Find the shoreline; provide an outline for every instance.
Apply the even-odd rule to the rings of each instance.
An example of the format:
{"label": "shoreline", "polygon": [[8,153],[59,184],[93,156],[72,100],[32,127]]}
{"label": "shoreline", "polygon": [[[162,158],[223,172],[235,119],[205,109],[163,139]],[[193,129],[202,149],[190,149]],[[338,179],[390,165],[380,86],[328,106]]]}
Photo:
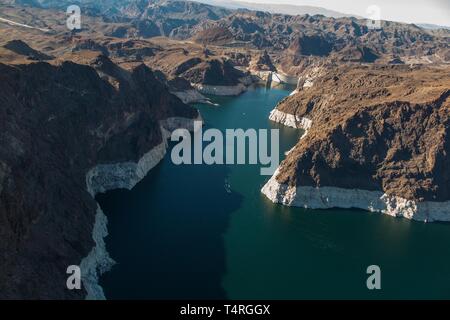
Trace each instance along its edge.
{"label": "shoreline", "polygon": [[[159,121],[162,135],[162,142],[154,147],[140,158],[138,162],[127,162],[112,164],[104,164],[98,165],[89,170],[86,175],[86,184],[87,190],[95,201],[96,194],[105,192],[116,189],[126,189],[130,190],[146,176],[150,170],[162,161],[166,154],[171,131],[179,128],[183,128],[194,131],[194,121],[202,121],[200,114],[197,118],[193,119],[178,117],[174,117]],[[111,270],[115,262],[109,255],[106,249],[106,245],[104,239],[108,234],[107,226],[108,220],[97,202],[97,209],[92,235],[95,244],[87,256],[82,259],[80,265],[82,276],[82,281],[86,291],[86,300],[106,300],[103,289],[98,283],[99,278],[102,274]]]}
{"label": "shoreline", "polygon": [[[200,103],[213,105],[217,106],[209,99],[203,95],[222,96],[228,96],[232,97],[238,96],[247,91],[253,85],[266,83],[266,79],[265,81],[260,74],[266,73],[262,71],[260,72],[253,72],[248,76],[241,78],[239,84],[230,86],[218,85],[211,85],[191,83],[192,89],[172,92],[171,93],[177,96],[183,103],[187,104]],[[272,81],[277,84],[288,84],[293,85],[293,83],[278,81]],[[294,94],[296,90],[291,93]]]}
{"label": "shoreline", "polygon": [[298,117],[292,114],[290,114],[280,111],[276,108],[271,111],[271,112],[269,116],[269,120],[279,123],[292,128],[301,129],[305,130],[305,132],[303,136],[305,136],[312,125],[312,121],[308,118],[304,117]]}
{"label": "shoreline", "polygon": [[228,86],[196,84],[192,83],[192,89],[170,92],[179,98],[183,103],[188,104],[192,104],[196,103],[207,104],[215,106],[218,106],[209,99],[203,95],[222,96],[238,96],[247,91],[249,87],[257,82],[252,79],[247,78],[243,78],[239,84],[232,86]]}
{"label": "shoreline", "polygon": [[276,179],[279,169],[275,173],[263,187],[261,191],[266,197],[274,203],[278,203],[286,206],[301,207],[307,209],[330,209],[335,208],[350,209],[352,208],[365,210],[369,212],[376,212],[389,215],[393,217],[402,217],[418,221],[427,222],[432,222],[437,221],[446,222],[450,222],[450,201],[442,202],[435,202],[429,201],[419,202],[412,200],[408,200],[397,196],[389,195],[380,191],[372,191],[357,189],[348,189],[328,186],[317,188],[318,187],[303,186],[291,187],[284,184],[280,184]]}
{"label": "shoreline", "polygon": [[200,94],[220,96],[238,96],[243,93],[247,91],[250,86],[257,82],[254,76],[250,74],[239,79],[239,83],[235,85],[210,85],[198,83],[191,83],[191,86]]}

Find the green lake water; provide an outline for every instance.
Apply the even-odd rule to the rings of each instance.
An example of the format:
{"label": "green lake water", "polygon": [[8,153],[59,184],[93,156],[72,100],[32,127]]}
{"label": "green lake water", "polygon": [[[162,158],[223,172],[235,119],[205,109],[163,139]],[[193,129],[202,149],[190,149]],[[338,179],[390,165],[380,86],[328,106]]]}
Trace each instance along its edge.
{"label": "green lake water", "polygon": [[[108,299],[221,299],[289,299],[336,298],[377,299],[450,298],[450,224],[436,223],[421,223],[358,210],[309,210],[285,207],[271,203],[259,191],[269,177],[260,175],[259,165],[174,165],[171,161],[169,148],[167,157],[132,190],[116,190],[97,197],[109,221],[106,243],[111,256],[117,263],[111,271],[102,276],[100,282]],[[276,104],[291,92],[292,88],[267,88],[257,87],[238,97],[212,97],[219,106],[197,105],[205,121],[205,128],[230,129],[237,128],[280,129],[280,155],[291,148],[299,139],[302,132],[270,122],[267,117]],[[368,290],[366,284],[368,265],[378,265],[381,269],[381,290]],[[231,185],[231,194],[224,187],[227,180]]]}

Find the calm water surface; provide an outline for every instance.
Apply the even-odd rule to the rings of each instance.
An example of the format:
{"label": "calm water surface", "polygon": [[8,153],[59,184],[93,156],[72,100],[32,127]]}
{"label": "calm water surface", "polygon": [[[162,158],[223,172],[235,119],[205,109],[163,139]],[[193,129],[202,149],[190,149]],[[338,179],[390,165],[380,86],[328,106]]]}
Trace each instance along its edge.
{"label": "calm water surface", "polygon": [[[169,155],[141,182],[131,191],[117,190],[97,197],[109,221],[109,235],[106,240],[107,248],[117,265],[100,279],[108,299],[220,298],[251,299],[361,298],[365,299],[394,298],[450,298],[450,225],[434,223],[425,224],[357,210],[329,210],[319,211],[284,207],[272,204],[259,191],[268,178],[259,174],[260,166],[250,165],[209,166],[205,165],[172,165]],[[291,92],[292,88],[265,89],[255,88],[238,97],[212,99],[221,106],[198,105],[207,128],[229,129],[234,128],[280,128],[281,151],[281,156],[295,144],[301,132],[269,122],[268,115],[276,104]],[[373,264],[380,265],[382,290],[369,291],[366,286],[366,267]],[[227,180],[231,186],[231,194],[224,186]]]}

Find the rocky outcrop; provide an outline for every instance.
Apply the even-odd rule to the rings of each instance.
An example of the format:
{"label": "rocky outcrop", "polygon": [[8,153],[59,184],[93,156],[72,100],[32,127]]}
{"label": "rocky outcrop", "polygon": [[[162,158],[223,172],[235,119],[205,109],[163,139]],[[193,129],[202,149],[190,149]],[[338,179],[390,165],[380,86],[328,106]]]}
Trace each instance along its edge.
{"label": "rocky outcrop", "polygon": [[308,55],[319,56],[325,56],[329,55],[333,48],[333,46],[331,42],[327,40],[324,36],[315,34],[316,35],[305,35],[303,34],[296,37],[293,41],[288,49],[289,52],[294,55],[303,55],[310,56]]}
{"label": "rocky outcrop", "polygon": [[101,164],[96,166],[89,171],[86,176],[86,183],[88,192],[95,198],[95,195],[99,193],[104,193],[110,190],[119,189],[126,189],[130,190],[140,181],[144,178],[146,174],[164,158],[167,147],[166,140],[168,137],[163,130],[162,142],[150,150],[140,158],[138,162],[127,162],[108,164]]}
{"label": "rocky outcrop", "polygon": [[349,45],[337,54],[338,58],[342,60],[342,61],[355,62],[362,62],[371,63],[376,61],[379,57],[371,48],[363,46],[362,47],[350,45]]}
{"label": "rocky outcrop", "polygon": [[285,184],[280,184],[276,178],[279,172],[276,172],[272,178],[266,183],[262,189],[262,193],[266,195],[272,202],[290,206],[294,206],[309,209],[353,208],[386,214],[395,217],[402,217],[426,222],[441,221],[450,221],[450,201],[439,202],[427,201],[420,202],[403,198],[398,196],[391,196],[383,192],[344,188],[328,187],[317,187],[305,186],[291,187]]}
{"label": "rocky outcrop", "polygon": [[101,53],[101,54],[105,56],[109,56],[109,51],[107,47],[91,39],[74,39],[74,44],[72,50],[72,52],[76,52],[84,50],[97,51]]}
{"label": "rocky outcrop", "polygon": [[193,57],[195,58],[190,58],[186,60],[181,63],[174,69],[173,74],[176,76],[178,76],[183,73],[196,66],[202,62],[202,58],[201,60],[199,57]]}
{"label": "rocky outcrop", "polygon": [[425,221],[450,221],[450,169],[449,165],[450,143],[449,121],[450,117],[450,80],[447,67],[431,69],[417,67],[413,69],[403,66],[386,66],[382,67],[334,68],[317,79],[313,87],[298,92],[284,100],[271,115],[271,119],[295,127],[303,127],[299,122],[305,118],[309,119],[309,130],[281,164],[279,169],[261,191],[270,199],[282,204],[321,209],[336,207],[365,209]]}
{"label": "rocky outcrop", "polygon": [[181,128],[194,131],[194,121],[202,121],[200,116],[194,119],[179,117],[174,117],[166,119],[160,121],[160,127],[162,134],[162,142],[151,149],[146,153],[136,162],[131,161],[127,162],[108,164],[100,164],[91,169],[86,175],[86,183],[88,191],[94,198],[96,194],[115,189],[131,189],[146,176],[148,172],[156,166],[165,156],[167,148],[167,141],[170,137],[171,131]]}
{"label": "rocky outcrop", "polygon": [[[129,71],[110,64],[103,56],[92,67],[68,62],[55,67],[45,63],[10,66],[0,64],[0,122],[3,129],[0,135],[0,237],[0,298],[77,299],[87,297],[103,297],[100,288],[96,284],[97,275],[110,267],[112,262],[105,250],[103,238],[106,234],[106,220],[93,197],[96,193],[119,187],[131,187],[160,160],[165,151],[165,130],[171,130],[198,118],[198,112],[186,105],[168,92],[166,87],[156,79],[150,69],[141,65]],[[70,290],[66,289],[67,269],[71,265],[80,265],[84,284],[82,290]]]}

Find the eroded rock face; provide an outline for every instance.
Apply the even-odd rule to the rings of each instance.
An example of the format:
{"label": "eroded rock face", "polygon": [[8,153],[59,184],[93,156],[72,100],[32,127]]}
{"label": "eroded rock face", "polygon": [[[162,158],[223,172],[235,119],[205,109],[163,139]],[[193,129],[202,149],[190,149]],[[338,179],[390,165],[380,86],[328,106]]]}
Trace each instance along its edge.
{"label": "eroded rock face", "polygon": [[321,56],[327,56],[331,52],[333,47],[331,43],[324,37],[319,35],[301,35],[297,36],[288,49],[290,51],[295,55],[305,55],[310,56],[308,55]]}
{"label": "eroded rock face", "polygon": [[[284,100],[276,109],[284,116],[279,119],[290,119],[295,123],[295,119],[310,119],[311,125],[307,134],[288,155],[275,176],[275,181],[284,187],[274,187],[280,189],[280,195],[272,196],[273,200],[284,195],[301,193],[302,188],[313,187],[308,192],[315,192],[314,188],[330,187],[349,190],[354,189],[377,192],[388,197],[398,197],[397,202],[413,201],[417,207],[423,202],[445,202],[450,200],[450,84],[449,67],[425,69],[402,66],[386,66],[382,67],[343,67],[330,69],[328,73],[316,80],[313,87],[304,89]],[[392,206],[394,200],[382,202]]]}
{"label": "eroded rock face", "polygon": [[202,62],[191,68],[181,75],[192,83],[197,84],[207,85],[222,86],[234,86],[240,84],[240,79],[246,75],[234,67],[229,60],[212,59],[212,60]]}
{"label": "eroded rock face", "polygon": [[[166,124],[170,127],[179,120],[166,123],[167,119],[195,119],[199,114],[167,91],[166,87],[157,80],[150,69],[142,65],[128,72],[115,66],[105,57],[96,60],[95,68],[68,62],[55,66],[44,63],[11,66],[0,64],[0,122],[2,129],[0,136],[0,285],[0,298],[85,298],[85,289],[70,291],[66,289],[66,270],[69,265],[78,265],[94,246],[92,231],[97,210],[97,204],[87,189],[86,175],[94,166],[121,163],[144,163],[136,168],[137,175],[142,174],[140,169],[150,167],[154,155],[143,157],[152,149],[163,144],[163,135],[160,126]],[[105,79],[117,81],[115,86]]]}

